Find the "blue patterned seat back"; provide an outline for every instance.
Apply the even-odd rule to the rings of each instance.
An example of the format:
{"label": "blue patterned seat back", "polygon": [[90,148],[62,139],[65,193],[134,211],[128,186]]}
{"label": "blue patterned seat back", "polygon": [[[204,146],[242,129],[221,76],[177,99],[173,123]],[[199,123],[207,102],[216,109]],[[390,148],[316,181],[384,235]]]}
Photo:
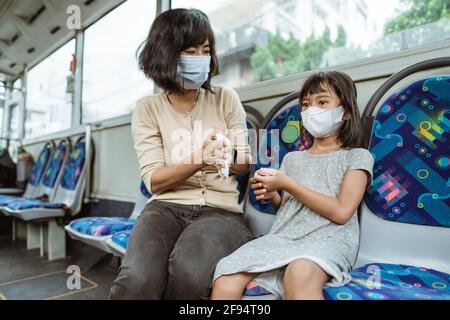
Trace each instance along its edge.
{"label": "blue patterned seat back", "polygon": [[86,157],[86,144],[84,139],[79,139],[71,152],[68,160],[65,165],[64,170],[63,176],[61,182],[61,187],[73,191],[76,187],[85,163]]}
{"label": "blue patterned seat back", "polygon": [[365,201],[372,212],[382,219],[414,224],[450,227],[450,150],[449,145],[450,131],[450,76],[433,76],[415,82],[393,94],[382,104],[376,116],[374,121],[369,149],[375,158],[374,171],[374,178],[371,187],[366,194]]}
{"label": "blue patterned seat back", "polygon": [[38,157],[36,162],[28,178],[29,183],[34,186],[38,186],[44,173],[44,171],[49,160],[53,147],[52,143],[46,143]]}
{"label": "blue patterned seat back", "polygon": [[143,196],[147,198],[150,198],[151,197],[151,193],[148,190],[143,180],[142,179],[140,186],[140,191]]}
{"label": "blue patterned seat back", "polygon": [[[236,178],[238,184],[237,188],[239,192],[239,196],[238,201],[240,204],[244,199],[247,189],[250,173],[246,174],[248,175],[241,176],[237,175]],[[250,121],[246,121],[248,131],[249,130],[255,130],[257,133],[258,128],[255,124]],[[248,142],[251,143],[250,141]],[[249,138],[250,139],[250,135]]]}
{"label": "blue patterned seat back", "polygon": [[[279,169],[284,157],[288,152],[302,150],[306,149],[312,142],[311,136],[307,133],[301,134],[302,125],[300,113],[301,111],[298,101],[291,101],[285,105],[273,116],[265,127],[265,134],[260,137],[259,147],[256,164],[253,172],[261,168],[268,167]],[[257,211],[272,214],[277,213],[269,201],[257,201],[251,188],[249,194],[250,203]],[[272,138],[278,139],[279,143],[272,144]],[[276,133],[278,129],[278,136]]]}
{"label": "blue patterned seat back", "polygon": [[43,183],[46,187],[53,188],[56,182],[58,176],[62,168],[63,163],[67,152],[69,147],[67,141],[68,140],[62,140],[59,144],[51,158],[50,163],[46,171],[43,179]]}

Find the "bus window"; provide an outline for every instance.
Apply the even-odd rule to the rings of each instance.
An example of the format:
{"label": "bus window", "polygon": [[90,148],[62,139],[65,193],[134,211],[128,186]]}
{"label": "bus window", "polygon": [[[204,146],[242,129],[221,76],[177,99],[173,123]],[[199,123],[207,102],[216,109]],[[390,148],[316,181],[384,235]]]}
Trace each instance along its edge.
{"label": "bus window", "polygon": [[93,122],[129,113],[133,110],[136,100],[153,92],[153,84],[143,76],[142,72],[138,70],[135,53],[139,45],[145,40],[151,23],[156,14],[156,2],[150,1],[131,0],[124,3],[86,30],[84,48],[83,92],[82,123]]}
{"label": "bus window", "polygon": [[71,119],[73,94],[67,92],[67,78],[70,74],[69,67],[72,55],[75,51],[75,40],[73,39],[61,47],[28,72],[26,108],[25,133],[25,138],[31,138],[67,129],[71,127]]}
{"label": "bus window", "polygon": [[187,8],[194,7],[201,10],[207,14],[215,30],[221,74],[215,78],[217,83],[236,87],[315,69],[340,65],[385,53],[417,47],[450,38],[450,17],[444,1],[402,0],[384,0],[380,1],[358,0],[280,0],[276,1],[254,0],[245,1],[231,0],[214,1],[206,0],[172,0],[172,8]]}

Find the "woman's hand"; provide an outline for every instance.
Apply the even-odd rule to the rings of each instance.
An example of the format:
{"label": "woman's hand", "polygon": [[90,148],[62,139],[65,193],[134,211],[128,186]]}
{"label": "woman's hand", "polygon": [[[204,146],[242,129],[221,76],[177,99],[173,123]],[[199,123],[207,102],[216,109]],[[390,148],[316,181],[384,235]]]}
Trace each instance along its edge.
{"label": "woman's hand", "polygon": [[254,179],[256,182],[261,184],[263,189],[267,192],[272,192],[280,190],[284,190],[289,180],[289,178],[281,171],[269,168],[262,168],[255,172]]}
{"label": "woman's hand", "polygon": [[216,134],[215,149],[216,162],[216,166],[219,170],[220,169],[224,168],[227,164],[229,167],[232,154],[231,156],[232,147],[231,142],[224,134],[220,133]]}
{"label": "woman's hand", "polygon": [[220,141],[216,141],[216,135],[218,132],[218,130],[214,128],[211,132],[203,142],[202,145],[201,154],[202,164],[215,167],[220,170],[225,166],[225,162],[231,160],[231,154],[232,148],[231,143],[229,139],[225,138]]}

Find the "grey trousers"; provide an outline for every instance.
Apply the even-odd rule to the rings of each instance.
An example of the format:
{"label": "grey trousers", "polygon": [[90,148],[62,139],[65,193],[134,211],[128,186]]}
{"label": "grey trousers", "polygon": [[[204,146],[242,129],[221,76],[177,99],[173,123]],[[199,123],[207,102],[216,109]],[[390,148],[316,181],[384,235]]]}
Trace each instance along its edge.
{"label": "grey trousers", "polygon": [[137,220],[130,237],[128,247],[117,277],[110,291],[110,299],[208,299],[212,285],[212,278],[216,265],[220,259],[230,254],[240,246],[252,239],[252,235],[245,225],[241,214],[229,212],[221,209],[195,205],[184,205],[155,200],[148,203]]}

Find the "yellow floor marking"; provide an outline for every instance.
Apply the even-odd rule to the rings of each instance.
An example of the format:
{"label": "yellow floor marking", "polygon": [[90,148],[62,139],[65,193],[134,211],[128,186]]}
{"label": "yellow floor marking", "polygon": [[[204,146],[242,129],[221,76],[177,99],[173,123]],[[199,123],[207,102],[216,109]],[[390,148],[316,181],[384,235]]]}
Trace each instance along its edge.
{"label": "yellow floor marking", "polygon": [[58,271],[52,272],[29,277],[22,278],[11,281],[0,283],[0,287],[3,286],[14,284],[26,281],[37,279],[49,276],[66,272],[66,270],[62,270]]}
{"label": "yellow floor marking", "polygon": [[44,299],[45,300],[50,300],[57,299],[63,297],[72,295],[86,291],[97,288],[98,286],[98,284],[91,280],[83,276],[78,273],[74,273],[80,276],[80,278],[92,285],[92,287],[71,291],[66,293],[51,297]]}
{"label": "yellow floor marking", "polygon": [[98,287],[98,284],[84,276],[80,275],[81,279],[83,279],[85,281],[89,283],[94,287]]}
{"label": "yellow floor marking", "polygon": [[[91,285],[92,286],[87,288],[71,291],[58,295],[43,299],[44,300],[50,300],[72,295],[93,289],[97,288],[98,284],[82,275],[78,273],[75,273],[80,276],[80,278]],[[59,271],[51,272],[29,277],[18,279],[11,281],[0,283],[0,287],[3,286],[14,284],[46,277],[57,274],[64,273],[67,271],[65,270],[61,270]],[[0,292],[0,300],[7,300],[5,296]]]}
{"label": "yellow floor marking", "polygon": [[93,289],[95,289],[95,287],[89,287],[87,288],[81,289],[69,292],[55,296],[53,296],[48,298],[42,299],[45,300],[50,300],[59,299],[59,298],[68,296],[72,295],[86,291]]}

